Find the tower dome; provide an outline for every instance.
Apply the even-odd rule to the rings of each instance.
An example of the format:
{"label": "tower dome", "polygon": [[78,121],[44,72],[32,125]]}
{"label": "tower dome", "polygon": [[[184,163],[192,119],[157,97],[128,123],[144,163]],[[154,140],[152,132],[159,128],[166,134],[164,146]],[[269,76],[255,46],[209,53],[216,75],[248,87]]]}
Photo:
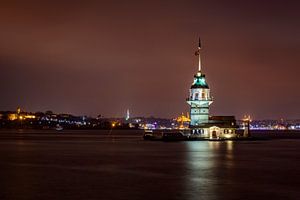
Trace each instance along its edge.
{"label": "tower dome", "polygon": [[191,87],[191,89],[196,88],[202,88],[209,89],[209,87],[205,79],[205,75],[200,73],[199,71],[198,73],[194,75],[194,81]]}

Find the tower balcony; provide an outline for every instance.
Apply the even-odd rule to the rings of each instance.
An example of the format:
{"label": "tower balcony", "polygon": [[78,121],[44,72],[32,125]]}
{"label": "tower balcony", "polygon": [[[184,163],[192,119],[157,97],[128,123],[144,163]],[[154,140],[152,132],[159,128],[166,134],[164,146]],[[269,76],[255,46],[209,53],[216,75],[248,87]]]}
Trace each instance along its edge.
{"label": "tower balcony", "polygon": [[212,97],[206,98],[205,98],[192,99],[192,98],[191,96],[190,98],[186,98],[186,101],[213,101],[213,98]]}
{"label": "tower balcony", "polygon": [[197,98],[199,99],[186,98],[186,102],[190,105],[193,106],[191,105],[204,106],[208,106],[212,104],[213,102],[213,98],[209,97],[210,98]]}

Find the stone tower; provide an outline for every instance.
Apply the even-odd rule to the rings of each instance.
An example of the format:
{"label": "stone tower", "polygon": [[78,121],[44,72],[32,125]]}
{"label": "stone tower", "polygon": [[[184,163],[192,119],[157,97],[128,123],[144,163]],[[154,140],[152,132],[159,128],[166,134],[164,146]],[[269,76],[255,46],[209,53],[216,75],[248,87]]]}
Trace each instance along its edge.
{"label": "stone tower", "polygon": [[189,98],[187,98],[187,102],[190,106],[190,116],[191,120],[190,123],[190,127],[193,127],[202,126],[209,122],[209,107],[212,102],[213,102],[210,94],[210,90],[205,78],[205,75],[202,73],[201,68],[201,59],[200,54],[201,46],[200,37],[199,39],[199,44],[197,52],[196,50],[196,54],[198,57],[198,71],[194,76],[194,80],[190,90]]}

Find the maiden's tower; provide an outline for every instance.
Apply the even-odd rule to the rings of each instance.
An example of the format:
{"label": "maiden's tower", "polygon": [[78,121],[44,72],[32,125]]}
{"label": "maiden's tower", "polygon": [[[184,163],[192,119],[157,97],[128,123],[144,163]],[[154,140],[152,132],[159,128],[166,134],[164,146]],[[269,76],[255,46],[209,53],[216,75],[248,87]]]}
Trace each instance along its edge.
{"label": "maiden's tower", "polygon": [[209,110],[210,106],[213,102],[213,99],[211,95],[209,86],[206,80],[205,75],[202,70],[201,55],[201,42],[199,38],[198,50],[194,53],[198,56],[198,72],[194,75],[194,79],[189,92],[189,97],[187,98],[187,102],[190,106],[190,137],[194,138],[213,139],[219,139],[234,138],[239,136],[236,132],[237,127],[236,121],[234,116],[210,116]]}

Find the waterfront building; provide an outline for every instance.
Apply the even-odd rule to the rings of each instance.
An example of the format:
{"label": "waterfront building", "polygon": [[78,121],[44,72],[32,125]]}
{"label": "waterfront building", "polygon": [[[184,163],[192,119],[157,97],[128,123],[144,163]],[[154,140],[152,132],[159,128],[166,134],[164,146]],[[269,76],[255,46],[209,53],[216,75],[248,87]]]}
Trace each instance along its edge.
{"label": "waterfront building", "polygon": [[17,120],[33,119],[37,118],[36,117],[34,114],[22,111],[20,107],[19,106],[15,112],[9,112],[7,115],[8,120],[12,121]]}
{"label": "waterfront building", "polygon": [[177,128],[183,130],[187,129],[189,125],[190,121],[189,115],[188,112],[186,116],[182,113],[182,114],[173,120],[176,121],[177,123]]}
{"label": "waterfront building", "polygon": [[198,50],[194,53],[198,56],[198,72],[194,75],[194,79],[189,92],[189,97],[187,98],[187,102],[190,106],[190,122],[189,126],[191,131],[191,137],[213,139],[232,138],[240,136],[235,132],[238,127],[234,116],[209,116],[209,110],[210,106],[213,102],[213,99],[211,95],[209,86],[206,80],[205,74],[202,71],[201,58],[200,54],[201,46],[201,42],[199,38]]}

